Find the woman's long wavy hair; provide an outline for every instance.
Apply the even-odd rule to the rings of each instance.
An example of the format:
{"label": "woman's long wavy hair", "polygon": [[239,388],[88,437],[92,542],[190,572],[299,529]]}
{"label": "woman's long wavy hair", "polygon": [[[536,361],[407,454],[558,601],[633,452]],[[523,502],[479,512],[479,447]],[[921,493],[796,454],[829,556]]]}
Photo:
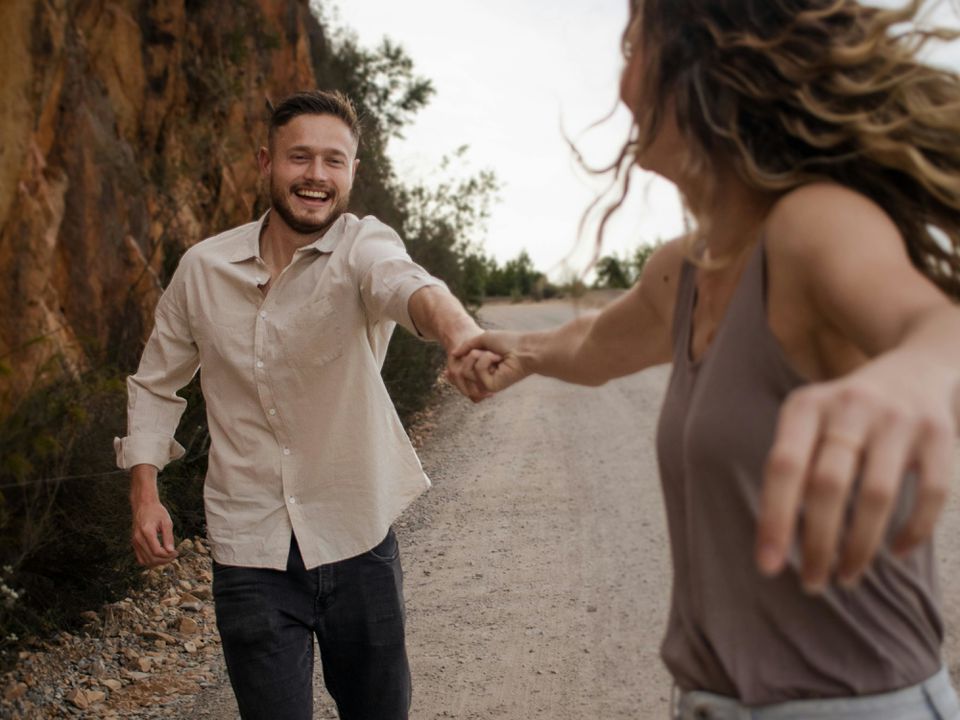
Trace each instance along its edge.
{"label": "woman's long wavy hair", "polygon": [[708,231],[718,162],[729,162],[749,186],[778,195],[811,181],[832,180],[867,195],[890,215],[905,239],[912,263],[947,293],[960,298],[960,81],[956,74],[922,63],[917,57],[919,49],[932,38],[953,39],[957,34],[943,29],[920,29],[913,21],[924,2],[914,0],[896,11],[866,7],[853,0],[631,0],[631,21],[623,37],[623,54],[628,61],[633,47],[644,53],[644,78],[630,139],[609,169],[621,189],[619,199],[604,214],[600,230],[628,192],[630,166],[658,134],[664,108],[676,107],[677,123],[688,150],[683,173],[697,193],[684,201],[701,234]]}

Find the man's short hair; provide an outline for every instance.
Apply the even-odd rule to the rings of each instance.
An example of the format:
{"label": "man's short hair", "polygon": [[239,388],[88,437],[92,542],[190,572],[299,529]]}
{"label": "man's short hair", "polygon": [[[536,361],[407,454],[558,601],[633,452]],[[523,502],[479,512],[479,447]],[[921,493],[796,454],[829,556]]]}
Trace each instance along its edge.
{"label": "man's short hair", "polygon": [[362,123],[353,103],[346,95],[339,91],[314,90],[294,93],[281,100],[276,106],[271,106],[271,114],[269,122],[268,139],[271,145],[278,129],[300,115],[310,114],[315,115],[328,115],[338,118],[346,124],[359,146],[362,130]]}

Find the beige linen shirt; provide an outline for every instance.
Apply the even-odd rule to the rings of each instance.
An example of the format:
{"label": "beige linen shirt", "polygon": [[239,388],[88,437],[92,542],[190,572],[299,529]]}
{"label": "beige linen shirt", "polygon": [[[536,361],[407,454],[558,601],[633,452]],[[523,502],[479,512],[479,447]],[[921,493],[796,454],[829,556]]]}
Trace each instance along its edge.
{"label": "beige linen shirt", "polygon": [[187,402],[176,394],[200,368],[211,441],[204,495],[208,533],[214,558],[224,564],[285,569],[292,530],[308,568],[361,554],[378,543],[401,511],[430,484],[396,414],[379,372],[396,322],[416,333],[408,312],[409,297],[423,286],[444,285],[411,260],[396,233],[377,219],[344,214],[320,239],[298,250],[264,297],[260,287],[270,276],[259,251],[259,237],[266,217],[198,243],[185,253],[156,310],[156,322],[136,374],[128,378],[128,436],[114,440],[118,466],[124,469],[146,462],[160,469],[185,452],[173,435]]}

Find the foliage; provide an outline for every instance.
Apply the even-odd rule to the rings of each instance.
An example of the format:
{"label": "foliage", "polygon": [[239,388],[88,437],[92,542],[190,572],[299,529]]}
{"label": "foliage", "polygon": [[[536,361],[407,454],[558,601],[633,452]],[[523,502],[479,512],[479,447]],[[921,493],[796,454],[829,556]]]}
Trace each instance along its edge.
{"label": "foliage", "polygon": [[652,245],[643,245],[634,250],[633,254],[628,254],[623,257],[618,257],[615,253],[603,256],[597,262],[595,268],[596,279],[594,286],[599,288],[624,289],[631,287],[640,277],[647,260],[662,244],[658,242]]}
{"label": "foliage", "polygon": [[438,174],[442,178],[431,187],[422,183],[399,190],[405,216],[401,232],[413,257],[434,274],[444,279],[453,293],[469,306],[478,307],[485,296],[486,265],[484,257],[478,247],[480,238],[498,189],[498,183],[493,173],[488,170],[464,177],[449,177],[451,166],[464,164],[467,147],[463,146],[441,161]]}
{"label": "foliage", "polygon": [[632,286],[632,274],[628,265],[614,255],[607,255],[599,259],[596,264],[595,271],[597,277],[596,286],[617,289],[624,289]]}
{"label": "foliage", "polygon": [[531,296],[538,282],[542,280],[544,276],[534,268],[533,262],[526,250],[521,250],[515,259],[507,261],[501,269],[495,262],[491,262],[489,270],[488,288],[489,294],[497,296],[509,296],[515,298]]}
{"label": "foliage", "polygon": [[97,370],[74,380],[65,380],[33,393],[0,425],[0,564],[4,569],[3,584],[17,595],[6,592],[0,611],[0,647],[26,632],[55,628],[69,618],[68,607],[93,607],[129,585],[132,562],[128,546],[129,524],[126,477],[113,468],[113,451],[107,435],[121,426],[126,402],[124,385],[113,370]]}

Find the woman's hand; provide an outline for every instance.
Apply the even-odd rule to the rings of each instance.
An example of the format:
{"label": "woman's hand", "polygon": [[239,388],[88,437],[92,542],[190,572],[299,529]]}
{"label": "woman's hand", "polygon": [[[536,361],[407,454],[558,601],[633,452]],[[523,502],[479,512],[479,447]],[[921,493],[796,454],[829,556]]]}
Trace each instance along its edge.
{"label": "woman's hand", "polygon": [[477,378],[476,366],[487,367],[493,366],[501,360],[501,356],[479,349],[475,349],[462,356],[456,356],[452,351],[448,358],[445,374],[447,380],[455,386],[462,394],[476,404],[492,395]]}
{"label": "woman's hand", "polygon": [[465,364],[464,374],[472,380],[480,384],[489,393],[496,393],[523,379],[532,372],[530,368],[526,367],[520,355],[520,347],[523,337],[522,333],[502,331],[487,331],[468,340],[453,351],[452,356]]}
{"label": "woman's hand", "polygon": [[[800,388],[789,397],[781,410],[775,439],[766,468],[757,543],[757,561],[761,571],[772,575],[783,569],[801,511],[803,518],[801,579],[810,593],[823,589],[835,569],[840,583],[853,584],[862,576],[883,541],[906,472],[916,472],[916,487],[909,519],[897,532],[891,550],[902,555],[929,539],[945,503],[952,472],[952,455],[956,433],[954,372],[942,366],[921,363],[915,354],[896,350],[869,363],[844,378]],[[852,500],[851,524],[842,532]]]}

